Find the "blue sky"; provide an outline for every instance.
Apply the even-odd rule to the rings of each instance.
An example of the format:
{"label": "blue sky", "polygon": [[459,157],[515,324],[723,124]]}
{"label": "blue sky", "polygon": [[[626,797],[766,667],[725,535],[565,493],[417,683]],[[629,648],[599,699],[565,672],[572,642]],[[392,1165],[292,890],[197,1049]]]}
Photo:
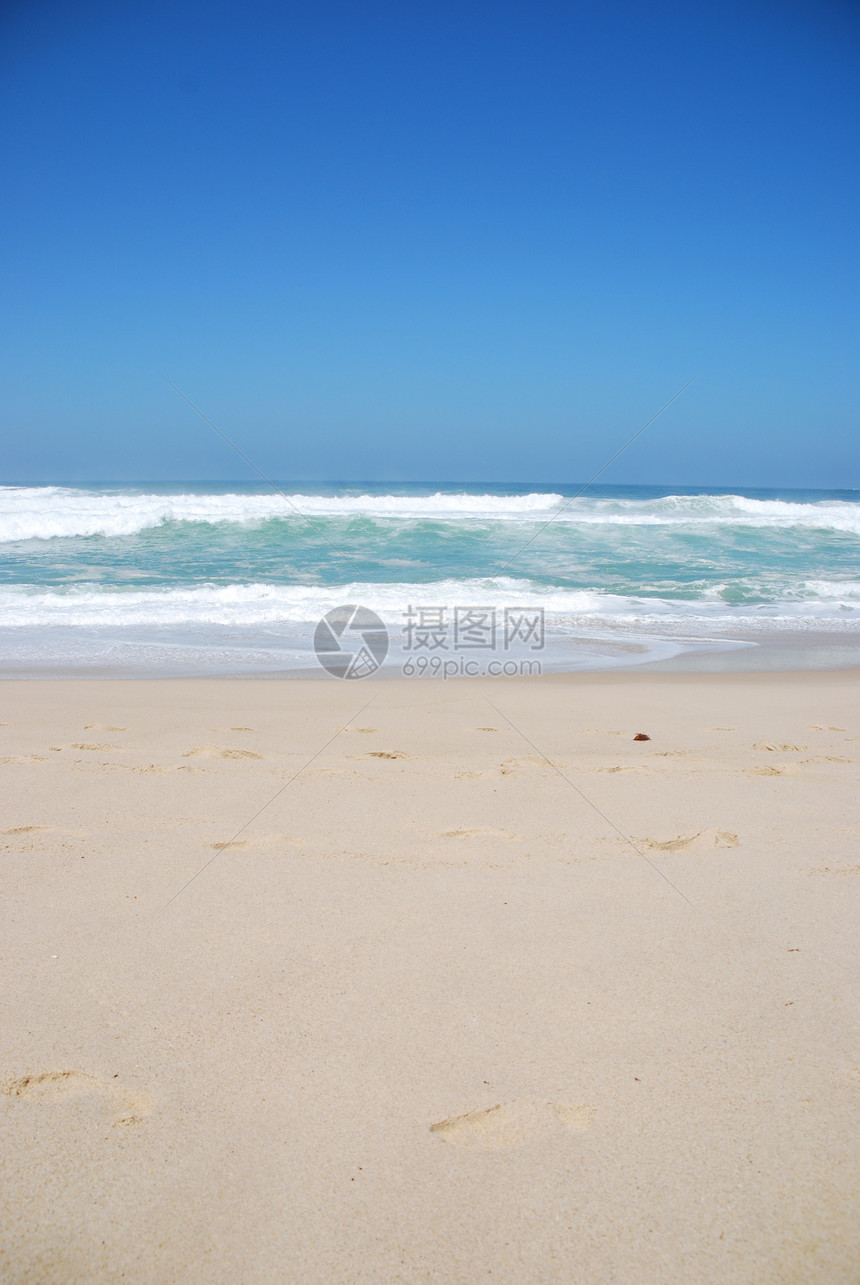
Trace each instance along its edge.
{"label": "blue sky", "polygon": [[477,3],[159,3],[48,4],[6,3],[0,17],[0,125],[6,197],[0,219],[2,268],[0,480],[240,479],[253,476],[163,382],[166,373],[272,476],[287,479],[568,481],[586,478],[693,374],[697,381],[604,477],[605,482],[860,487],[857,417],[857,80],[860,10],[840,1]]}

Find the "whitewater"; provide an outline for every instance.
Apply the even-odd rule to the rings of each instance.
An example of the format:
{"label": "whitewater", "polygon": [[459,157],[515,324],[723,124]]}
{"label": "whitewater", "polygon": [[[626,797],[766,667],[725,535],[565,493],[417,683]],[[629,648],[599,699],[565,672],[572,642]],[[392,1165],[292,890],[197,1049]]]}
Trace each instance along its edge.
{"label": "whitewater", "polygon": [[123,536],[174,523],[251,525],[273,520],[289,522],[306,518],[348,519],[357,517],[385,521],[508,522],[558,521],[570,525],[671,525],[788,528],[798,526],[860,535],[860,504],[839,499],[810,502],[759,499],[735,494],[668,495],[653,499],[618,496],[596,499],[591,495],[567,499],[561,492],[506,495],[437,492],[428,495],[388,494],[323,495],[310,493],[212,494],[189,492],[158,494],[117,490],[99,493],[64,487],[0,487],[0,542],[92,536]]}
{"label": "whitewater", "polygon": [[679,656],[751,649],[777,638],[860,640],[860,493],[597,486],[577,496],[577,486],[330,485],[282,484],[279,490],[235,483],[164,486],[0,486],[0,673],[239,673],[316,671],[312,634],[319,617],[344,602],[359,602],[380,614],[392,638],[389,666],[402,662],[407,614],[424,609],[456,614],[471,608],[539,611],[545,624],[544,667],[568,669],[663,661]]}

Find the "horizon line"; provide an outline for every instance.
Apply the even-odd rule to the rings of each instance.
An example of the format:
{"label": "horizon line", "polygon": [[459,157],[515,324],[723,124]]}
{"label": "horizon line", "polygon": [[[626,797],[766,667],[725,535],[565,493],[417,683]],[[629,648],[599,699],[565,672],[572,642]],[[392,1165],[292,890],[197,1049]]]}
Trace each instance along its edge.
{"label": "horizon line", "polygon": [[[297,486],[316,485],[334,487],[383,486],[492,487],[524,488],[529,487],[577,487],[583,484],[577,480],[526,479],[522,481],[477,479],[353,478],[275,478],[276,484]],[[115,486],[120,487],[165,486],[246,486],[266,490],[266,483],[236,477],[220,478],[66,478],[52,477],[41,479],[25,479],[13,478],[0,480],[0,487],[44,487],[48,486],[77,487]],[[819,491],[839,493],[860,493],[860,487],[783,484],[767,484],[743,482],[633,482],[595,483],[588,489],[645,489],[720,490]]]}

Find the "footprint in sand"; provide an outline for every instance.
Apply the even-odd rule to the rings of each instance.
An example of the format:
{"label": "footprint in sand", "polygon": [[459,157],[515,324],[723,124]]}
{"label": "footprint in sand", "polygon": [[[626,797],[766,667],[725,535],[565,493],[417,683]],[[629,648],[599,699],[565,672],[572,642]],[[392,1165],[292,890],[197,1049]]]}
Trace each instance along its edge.
{"label": "footprint in sand", "polygon": [[5,1096],[14,1099],[21,1098],[48,1104],[58,1103],[68,1099],[89,1096],[100,1097],[110,1109],[115,1127],[140,1124],[153,1110],[152,1096],[143,1091],[133,1090],[76,1070],[60,1070],[25,1075],[7,1082],[0,1090]]}
{"label": "footprint in sand", "polygon": [[477,838],[513,841],[523,838],[519,835],[504,830],[488,827],[482,828],[463,828],[455,829],[441,833],[439,837],[447,839],[470,839]]}
{"label": "footprint in sand", "polygon": [[213,759],[222,759],[241,760],[245,759],[258,760],[264,758],[261,754],[246,750],[220,747],[215,745],[207,744],[188,751],[182,756],[186,758],[195,757]]}
{"label": "footprint in sand", "polygon": [[79,743],[73,744],[68,747],[83,751],[101,751],[116,752],[120,751],[121,747],[106,743]]}
{"label": "footprint in sand", "polygon": [[747,775],[753,775],[771,777],[793,775],[797,774],[800,770],[799,766],[795,764],[789,764],[780,766],[769,766],[757,767],[750,769]]}
{"label": "footprint in sand", "polygon": [[40,763],[46,761],[45,757],[40,755],[27,755],[25,756],[7,756],[0,758],[0,764],[5,765],[26,765],[32,763]]}
{"label": "footprint in sand", "polygon": [[595,769],[596,772],[607,773],[629,773],[648,774],[653,771],[644,765],[616,765],[618,766],[600,767]]}
{"label": "footprint in sand", "polygon": [[303,840],[284,834],[257,835],[251,839],[241,839],[222,841],[211,844],[210,847],[217,851],[239,849],[246,849],[252,845],[256,848],[279,846],[283,844],[290,844],[303,847]]}
{"label": "footprint in sand", "polygon": [[402,751],[396,750],[394,751],[373,751],[361,755],[349,756],[356,758],[364,758],[369,757],[392,760],[401,759],[409,759],[415,756],[410,755]]}
{"label": "footprint in sand", "polygon": [[550,1137],[555,1134],[583,1132],[591,1128],[596,1109],[584,1105],[570,1106],[529,1098],[524,1098],[443,1120],[430,1126],[430,1132],[449,1144],[477,1151],[501,1151],[515,1148],[541,1137]]}
{"label": "footprint in sand", "polygon": [[646,837],[636,838],[637,843],[650,850],[666,852],[687,851],[704,851],[737,847],[739,843],[738,835],[729,831],[714,829],[709,829],[686,836],[677,836],[663,841]]}
{"label": "footprint in sand", "polygon": [[519,758],[515,758],[504,761],[499,768],[499,772],[503,775],[511,775],[521,770],[534,769],[543,771],[552,770],[552,765],[542,758],[535,756],[526,756]]}
{"label": "footprint in sand", "polygon": [[[78,829],[67,829],[42,825],[24,825],[0,831],[1,836],[25,840],[30,839],[36,839],[36,836],[49,835],[61,836],[65,839],[75,839],[85,837],[86,831]],[[28,849],[33,851],[33,844],[27,844]],[[60,847],[65,848],[66,844],[61,842]]]}
{"label": "footprint in sand", "polygon": [[250,839],[226,839],[220,843],[211,843],[209,847],[214,848],[216,852],[224,852],[224,848],[230,848],[231,852],[235,848],[248,848],[252,846],[256,848],[275,848],[284,843],[292,843],[301,848],[306,841],[302,839],[294,839],[292,834],[258,834]]}
{"label": "footprint in sand", "polygon": [[754,744],[753,748],[759,751],[778,752],[803,752],[807,747],[789,743],[759,742]]}
{"label": "footprint in sand", "polygon": [[84,730],[95,730],[113,732],[124,731],[128,728],[100,723],[92,723],[84,726]]}
{"label": "footprint in sand", "polygon": [[307,769],[301,774],[303,779],[310,779],[322,776],[330,778],[368,780],[372,779],[365,774],[359,772],[355,769],[335,768],[317,768],[315,769]]}

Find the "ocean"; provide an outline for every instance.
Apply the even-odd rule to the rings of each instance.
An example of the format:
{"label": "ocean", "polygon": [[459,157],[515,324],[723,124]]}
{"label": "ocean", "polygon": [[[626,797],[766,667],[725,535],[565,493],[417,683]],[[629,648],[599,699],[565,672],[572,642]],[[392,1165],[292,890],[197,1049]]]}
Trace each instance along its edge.
{"label": "ocean", "polygon": [[[391,674],[511,673],[641,666],[679,668],[755,668],[857,664],[860,657],[860,492],[619,486],[594,486],[576,498],[577,485],[331,484],[279,483],[283,496],[262,484],[0,486],[0,676],[313,674],[325,677],[318,624],[326,614],[349,603],[378,615],[387,636],[365,668]],[[352,628],[366,638],[368,615],[345,625],[344,640]]]}

